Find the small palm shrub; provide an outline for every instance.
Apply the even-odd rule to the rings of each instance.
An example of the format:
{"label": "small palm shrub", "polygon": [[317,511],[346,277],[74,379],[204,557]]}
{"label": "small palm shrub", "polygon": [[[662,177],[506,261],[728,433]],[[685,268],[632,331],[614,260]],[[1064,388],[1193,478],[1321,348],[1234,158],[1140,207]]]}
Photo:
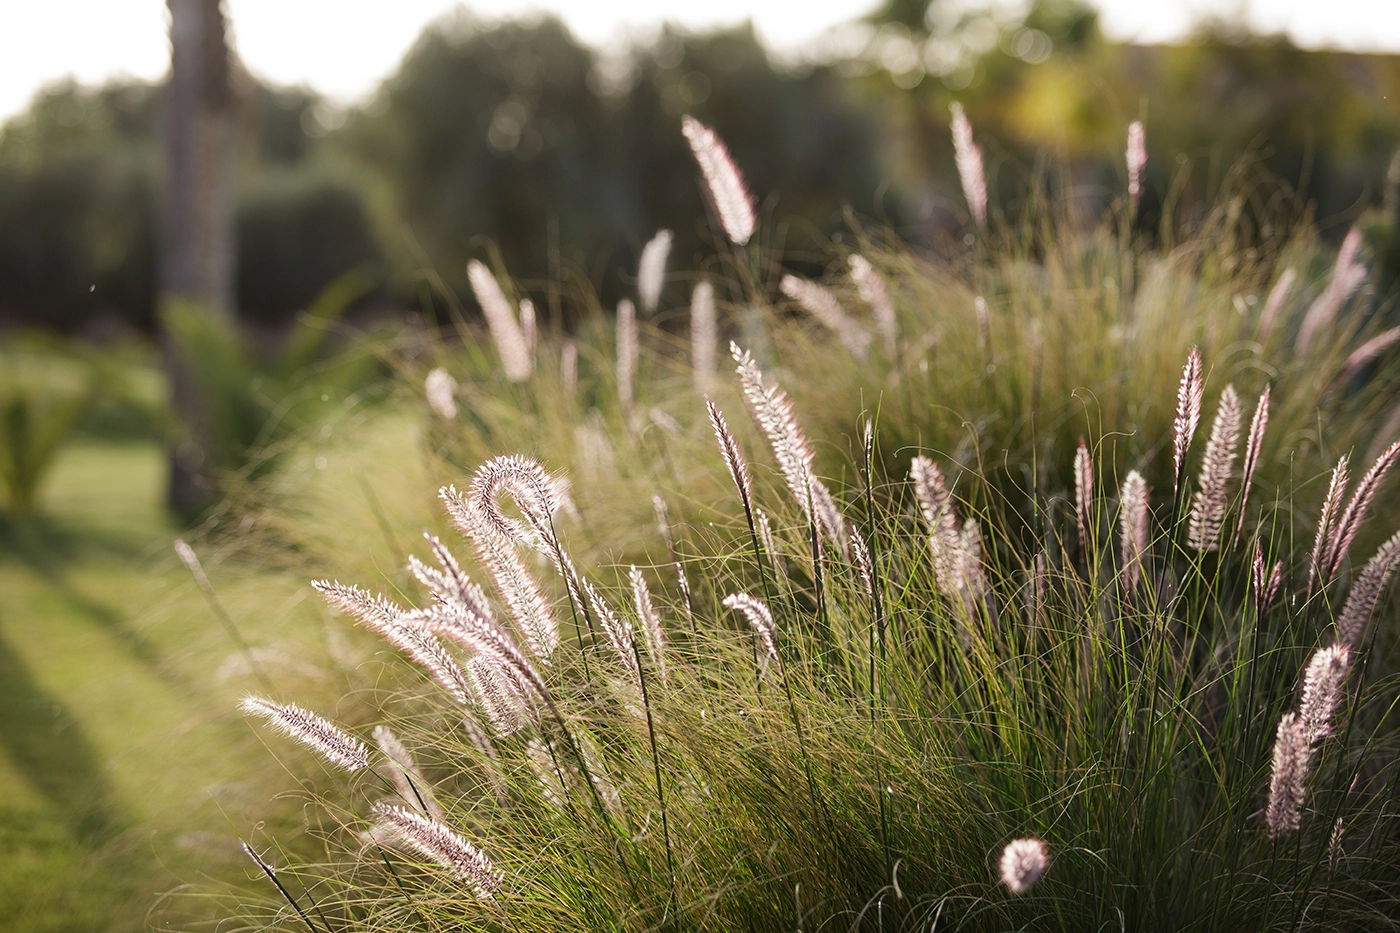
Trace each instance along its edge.
{"label": "small palm shrub", "polygon": [[[836,340],[765,307],[757,251],[733,252],[735,331],[760,323],[764,359],[784,359],[790,398],[753,353],[733,345],[737,381],[687,365],[681,343],[628,307],[570,341],[542,340],[482,266],[474,275],[507,379],[479,346],[428,374],[426,440],[443,479],[440,506],[469,548],[429,535],[388,597],[368,578],[315,583],[330,605],[381,637],[404,662],[402,685],[359,690],[364,721],[349,729],[295,705],[250,696],[243,710],[304,743],[324,761],[333,782],[306,794],[309,835],[281,852],[255,836],[247,852],[267,885],[239,907],[252,927],[314,930],[839,929],[1285,930],[1395,928],[1400,906],[1393,625],[1381,608],[1400,540],[1366,532],[1400,448],[1375,436],[1385,377],[1356,391],[1341,380],[1357,330],[1336,325],[1356,288],[1297,298],[1292,281],[1252,304],[1239,289],[1265,274],[1204,261],[1179,267],[1158,251],[1160,291],[1112,305],[1116,326],[1072,287],[1102,248],[1133,268],[1153,266],[1151,250],[1095,234],[1035,263],[990,252],[959,277],[891,250],[851,264],[853,289],[872,309],[870,326],[846,316],[847,295],[797,280],[778,285]],[[741,244],[755,231],[714,150],[701,159],[726,237]],[[972,298],[964,321],[916,300],[921,291]],[[558,451],[566,473],[509,448]],[[1090,419],[1072,390],[1086,385],[1104,402]],[[1003,326],[1041,301],[1040,329]],[[468,479],[452,474],[445,458],[482,463]],[[969,432],[962,421],[983,401],[987,420]],[[329,566],[369,566],[342,551]],[[1006,288],[1000,313],[986,281]]]}

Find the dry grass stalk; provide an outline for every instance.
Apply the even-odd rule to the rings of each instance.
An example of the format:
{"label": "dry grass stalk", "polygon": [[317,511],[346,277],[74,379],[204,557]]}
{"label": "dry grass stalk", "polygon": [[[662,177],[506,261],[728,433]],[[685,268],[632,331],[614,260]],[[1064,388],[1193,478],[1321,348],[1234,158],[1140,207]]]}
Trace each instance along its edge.
{"label": "dry grass stalk", "polygon": [[578,352],[577,343],[573,340],[566,340],[561,348],[560,371],[560,382],[562,391],[566,397],[572,398],[576,393],[578,378]]}
{"label": "dry grass stalk", "polygon": [[1334,467],[1319,517],[1315,540],[1309,562],[1309,574],[1307,591],[1310,595],[1317,586],[1325,585],[1331,578],[1328,572],[1329,560],[1329,549],[1335,533],[1333,525],[1341,506],[1349,480],[1348,459],[1344,454]]}
{"label": "dry grass stalk", "polygon": [[1360,346],[1348,357],[1342,369],[1341,381],[1348,381],[1353,377],[1366,365],[1375,359],[1383,352],[1400,339],[1400,327],[1395,327],[1384,331]]}

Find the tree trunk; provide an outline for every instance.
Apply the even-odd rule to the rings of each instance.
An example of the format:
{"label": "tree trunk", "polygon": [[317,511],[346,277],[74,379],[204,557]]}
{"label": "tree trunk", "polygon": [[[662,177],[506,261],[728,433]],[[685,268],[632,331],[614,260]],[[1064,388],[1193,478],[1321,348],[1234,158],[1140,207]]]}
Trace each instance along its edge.
{"label": "tree trunk", "polygon": [[[165,165],[160,258],[160,306],[176,301],[195,303],[208,313],[233,316],[235,303],[234,290],[235,111],[230,76],[230,54],[220,0],[170,0],[172,65],[164,106]],[[189,517],[199,512],[212,499],[214,462],[209,407],[200,396],[188,361],[167,332],[163,341],[173,407],[183,423],[181,436],[171,444],[168,498],[170,508]]]}

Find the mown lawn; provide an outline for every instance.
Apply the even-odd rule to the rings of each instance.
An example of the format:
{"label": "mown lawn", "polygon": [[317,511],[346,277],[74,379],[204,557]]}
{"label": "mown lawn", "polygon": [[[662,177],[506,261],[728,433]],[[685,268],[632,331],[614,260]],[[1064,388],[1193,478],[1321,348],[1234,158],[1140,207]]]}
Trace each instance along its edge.
{"label": "mown lawn", "polygon": [[[268,755],[233,708],[238,695],[253,686],[246,666],[170,548],[175,531],[162,508],[164,458],[156,444],[87,441],[66,448],[46,485],[37,518],[0,526],[0,929],[25,933],[184,927],[215,908],[196,897],[160,898],[177,887],[226,880],[241,882],[248,872],[234,835],[269,814]],[[282,650],[299,632],[319,643],[323,634],[313,625],[290,621],[308,590],[300,580],[265,572],[257,576],[214,565],[209,570],[221,597],[274,678],[292,678],[296,665],[281,659],[305,657],[306,649]]]}

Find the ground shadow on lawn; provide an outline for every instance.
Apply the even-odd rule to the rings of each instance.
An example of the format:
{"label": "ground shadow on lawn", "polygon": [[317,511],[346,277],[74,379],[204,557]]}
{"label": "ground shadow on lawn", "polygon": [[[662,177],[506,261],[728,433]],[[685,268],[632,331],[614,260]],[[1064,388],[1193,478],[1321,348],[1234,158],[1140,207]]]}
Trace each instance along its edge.
{"label": "ground shadow on lawn", "polygon": [[0,711],[0,747],[20,773],[63,814],[75,834],[89,844],[98,842],[120,829],[124,823],[98,753],[78,719],[34,680],[23,660],[0,635]]}

